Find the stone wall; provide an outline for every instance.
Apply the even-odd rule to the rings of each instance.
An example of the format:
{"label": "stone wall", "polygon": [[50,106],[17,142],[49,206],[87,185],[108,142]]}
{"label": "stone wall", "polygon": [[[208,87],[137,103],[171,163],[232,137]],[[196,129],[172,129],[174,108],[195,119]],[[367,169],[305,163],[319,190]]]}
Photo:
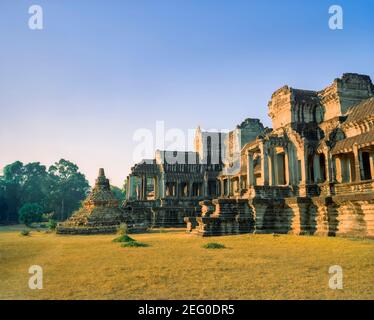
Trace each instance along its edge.
{"label": "stone wall", "polygon": [[[211,214],[207,214],[192,218],[186,218],[184,223],[188,223],[188,230],[195,234],[205,236],[211,236],[246,233],[271,233],[326,236],[342,236],[351,237],[374,238],[374,193],[337,196],[329,197],[297,197],[281,199],[216,199],[212,202],[216,210]],[[203,208],[207,203],[200,202]]]}

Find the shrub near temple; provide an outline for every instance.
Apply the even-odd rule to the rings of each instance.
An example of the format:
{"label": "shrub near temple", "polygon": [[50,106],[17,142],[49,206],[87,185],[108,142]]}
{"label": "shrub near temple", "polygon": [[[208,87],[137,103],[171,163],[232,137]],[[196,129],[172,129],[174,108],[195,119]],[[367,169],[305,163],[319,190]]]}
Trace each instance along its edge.
{"label": "shrub near temple", "polygon": [[203,248],[210,249],[222,249],[226,247],[223,244],[211,242],[212,243],[207,243],[203,245]]}

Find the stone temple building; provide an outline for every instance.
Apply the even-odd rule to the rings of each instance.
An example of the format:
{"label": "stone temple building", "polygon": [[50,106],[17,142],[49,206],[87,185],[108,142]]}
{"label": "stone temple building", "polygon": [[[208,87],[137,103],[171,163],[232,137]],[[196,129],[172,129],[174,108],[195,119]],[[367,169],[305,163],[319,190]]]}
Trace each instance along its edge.
{"label": "stone temple building", "polygon": [[369,76],[347,73],[327,87],[319,91],[297,89],[285,86],[274,92],[268,105],[269,115],[272,121],[272,128],[265,128],[258,119],[247,119],[229,133],[203,132],[198,128],[196,132],[194,152],[157,151],[154,159],[141,162],[133,167],[127,181],[127,198],[123,207],[135,220],[147,222],[155,226],[182,226],[185,222],[190,232],[204,236],[254,232],[261,233],[282,233],[374,237],[374,86]]}

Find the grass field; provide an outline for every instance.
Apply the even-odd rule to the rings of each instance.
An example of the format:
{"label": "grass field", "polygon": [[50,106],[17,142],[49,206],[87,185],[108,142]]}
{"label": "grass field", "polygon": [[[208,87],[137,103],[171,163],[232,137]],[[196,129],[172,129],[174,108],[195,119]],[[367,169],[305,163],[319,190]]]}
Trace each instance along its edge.
{"label": "grass field", "polygon": [[[119,244],[111,241],[115,236],[111,235],[99,236],[62,236],[33,231],[30,236],[21,236],[16,228],[2,228],[0,230],[0,299],[7,299],[374,299],[374,241],[349,239],[282,235],[275,237],[271,235],[245,235],[210,238],[200,238],[175,230],[130,236],[149,245],[149,247],[124,248]],[[44,288],[40,290],[31,290],[28,286],[28,270],[31,265],[40,265],[43,269]],[[331,290],[328,285],[329,277],[328,268],[333,265],[340,265],[343,269],[344,290]],[[225,245],[225,249],[204,249],[202,245],[214,241]]]}

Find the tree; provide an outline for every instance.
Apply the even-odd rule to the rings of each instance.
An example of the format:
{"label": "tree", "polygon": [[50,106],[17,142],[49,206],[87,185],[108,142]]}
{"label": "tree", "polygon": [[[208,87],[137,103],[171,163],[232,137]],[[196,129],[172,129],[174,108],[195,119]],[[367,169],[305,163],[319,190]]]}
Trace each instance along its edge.
{"label": "tree", "polygon": [[58,218],[62,220],[66,219],[69,215],[79,207],[82,200],[84,200],[89,189],[89,185],[84,175],[78,171],[78,166],[71,162],[64,159],[62,159],[50,167],[48,171],[50,175],[51,181],[50,197],[51,203],[55,209],[55,212]]}
{"label": "tree", "polygon": [[120,188],[115,186],[111,186],[111,190],[116,198],[118,199],[120,203],[125,200],[125,194],[124,190],[120,189]]}
{"label": "tree", "polygon": [[5,183],[4,183],[2,178],[0,176],[0,223],[5,222],[7,217],[8,209],[7,200],[6,202],[5,193],[6,191],[5,187]]}
{"label": "tree", "polygon": [[85,176],[78,171],[78,167],[74,164],[68,161],[62,159],[47,170],[46,166],[42,165],[38,162],[29,163],[25,165],[21,162],[17,161],[4,167],[3,176],[0,176],[0,222],[10,223],[18,221],[20,208],[25,204],[38,204],[42,209],[43,213],[55,211],[55,218],[64,219],[79,207],[80,203],[85,197],[89,188],[88,182],[86,181]]}
{"label": "tree", "polygon": [[27,164],[23,168],[23,176],[24,174],[22,189],[22,197],[21,199],[22,203],[37,203],[41,205],[45,211],[50,209],[49,198],[49,191],[51,187],[52,182],[48,173],[45,166],[37,162]]}
{"label": "tree", "polygon": [[23,171],[23,162],[17,161],[4,167],[3,171],[3,175],[1,178],[1,183],[3,190],[3,195],[6,205],[6,211],[4,214],[6,222],[14,222],[18,221],[18,212],[20,208],[22,199],[22,186],[24,178]]}
{"label": "tree", "polygon": [[19,220],[20,222],[25,224],[25,225],[29,226],[34,222],[38,222],[42,221],[42,217],[43,209],[39,204],[33,203],[25,203],[21,208],[19,211]]}

